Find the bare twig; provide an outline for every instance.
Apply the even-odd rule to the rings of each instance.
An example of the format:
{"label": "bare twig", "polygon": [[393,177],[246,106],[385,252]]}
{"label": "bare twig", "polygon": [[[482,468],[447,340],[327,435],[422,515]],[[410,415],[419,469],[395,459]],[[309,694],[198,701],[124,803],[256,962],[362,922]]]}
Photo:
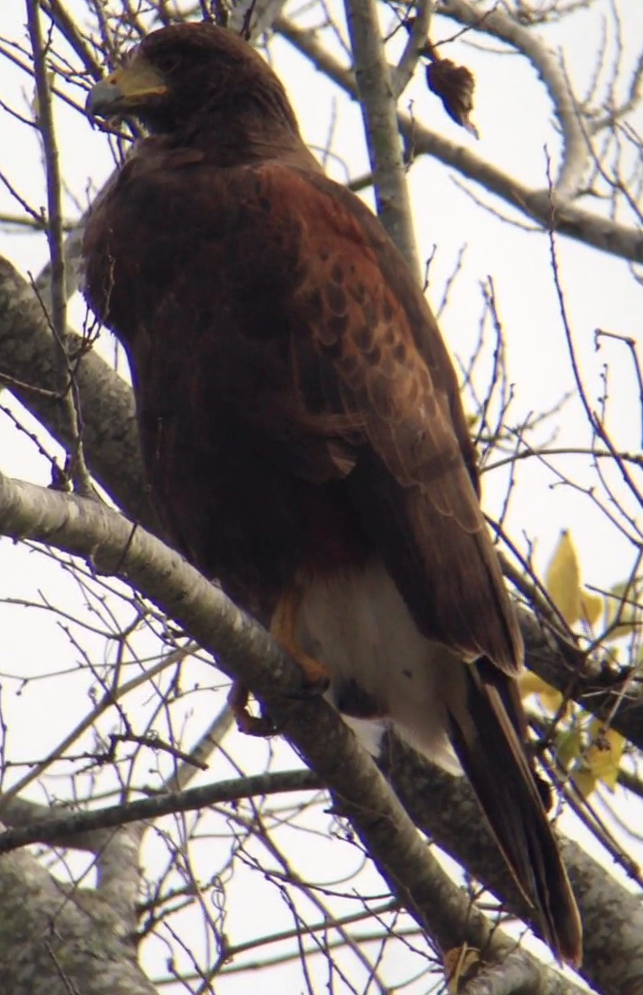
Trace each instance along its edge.
{"label": "bare twig", "polygon": [[58,383],[63,401],[64,417],[69,421],[74,442],[70,462],[70,476],[78,492],[86,496],[92,496],[94,492],[85,464],[82,439],[82,424],[78,394],[70,366],[66,339],[67,321],[66,317],[65,258],[63,248],[63,225],[60,194],[61,186],[58,151],[55,136],[46,61],[48,45],[43,42],[40,24],[38,0],[27,0],[27,17],[34,62],[34,75],[38,100],[38,122],[43,142],[46,167],[48,211],[47,233],[51,263],[51,325],[53,334],[59,348]]}

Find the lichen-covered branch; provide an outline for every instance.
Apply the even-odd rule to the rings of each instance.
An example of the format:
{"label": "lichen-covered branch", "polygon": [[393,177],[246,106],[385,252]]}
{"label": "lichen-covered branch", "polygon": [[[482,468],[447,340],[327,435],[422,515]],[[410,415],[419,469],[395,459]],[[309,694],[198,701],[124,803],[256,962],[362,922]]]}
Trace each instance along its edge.
{"label": "lichen-covered branch", "polygon": [[70,889],[68,893],[26,850],[4,855],[0,863],[0,937],[0,990],[7,995],[70,995],[75,992],[84,995],[158,995],[135,961],[130,936],[123,927],[118,912],[95,895]]}

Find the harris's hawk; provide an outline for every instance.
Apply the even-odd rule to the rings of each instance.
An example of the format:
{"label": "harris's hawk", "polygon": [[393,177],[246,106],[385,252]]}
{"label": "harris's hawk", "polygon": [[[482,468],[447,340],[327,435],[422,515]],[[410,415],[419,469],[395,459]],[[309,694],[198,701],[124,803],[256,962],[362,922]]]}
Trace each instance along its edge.
{"label": "harris's hawk", "polygon": [[328,670],[333,703],[347,716],[386,719],[416,749],[449,767],[455,754],[468,776],[514,877],[542,924],[543,934],[557,954],[574,965],[580,961],[581,935],[578,913],[543,804],[543,790],[524,749],[524,720],[514,681],[524,654],[519,629],[480,510],[477,469],[451,361],[423,293],[376,218],[355,195],[325,177],[305,145],[282,84],[258,54],[234,33],[211,25],[185,23],[154,31],[135,48],[123,66],[94,87],[87,102],[90,115],[134,115],[149,130],[90,212],[84,239],[85,294],[92,310],[123,342],[131,368],[148,480],[170,540],[191,562],[270,628],[294,656]]}

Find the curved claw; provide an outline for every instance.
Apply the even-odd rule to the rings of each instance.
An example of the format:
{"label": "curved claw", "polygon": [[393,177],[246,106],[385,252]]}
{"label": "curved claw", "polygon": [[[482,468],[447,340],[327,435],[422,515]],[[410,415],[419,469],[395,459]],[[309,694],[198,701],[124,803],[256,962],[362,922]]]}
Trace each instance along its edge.
{"label": "curved claw", "polygon": [[279,730],[269,715],[263,712],[258,716],[252,714],[247,707],[250,693],[248,688],[240,682],[234,681],[228,696],[228,702],[237,724],[239,731],[255,737],[268,738],[276,734]]}

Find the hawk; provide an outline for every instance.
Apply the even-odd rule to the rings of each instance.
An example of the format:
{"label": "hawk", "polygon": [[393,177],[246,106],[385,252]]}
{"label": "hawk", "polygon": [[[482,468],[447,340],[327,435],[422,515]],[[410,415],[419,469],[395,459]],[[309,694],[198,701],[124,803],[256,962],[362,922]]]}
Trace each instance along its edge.
{"label": "hawk", "polygon": [[416,750],[452,769],[455,755],[468,777],[509,867],[557,956],[577,965],[582,950],[578,912],[546,813],[546,793],[524,748],[525,723],[515,682],[524,655],[519,628],[480,509],[478,472],[452,362],[422,291],[373,213],[349,191],[327,178],[303,142],[283,85],[262,58],[234,32],[205,23],[181,23],[149,33],[117,70],[94,86],[88,97],[89,115],[136,117],[148,131],[90,211],[84,238],[84,289],[89,306],[122,342],[130,362],[146,473],[169,540],[185,557],[263,623],[303,666],[310,680],[328,673],[333,703],[347,716],[388,721]]}

